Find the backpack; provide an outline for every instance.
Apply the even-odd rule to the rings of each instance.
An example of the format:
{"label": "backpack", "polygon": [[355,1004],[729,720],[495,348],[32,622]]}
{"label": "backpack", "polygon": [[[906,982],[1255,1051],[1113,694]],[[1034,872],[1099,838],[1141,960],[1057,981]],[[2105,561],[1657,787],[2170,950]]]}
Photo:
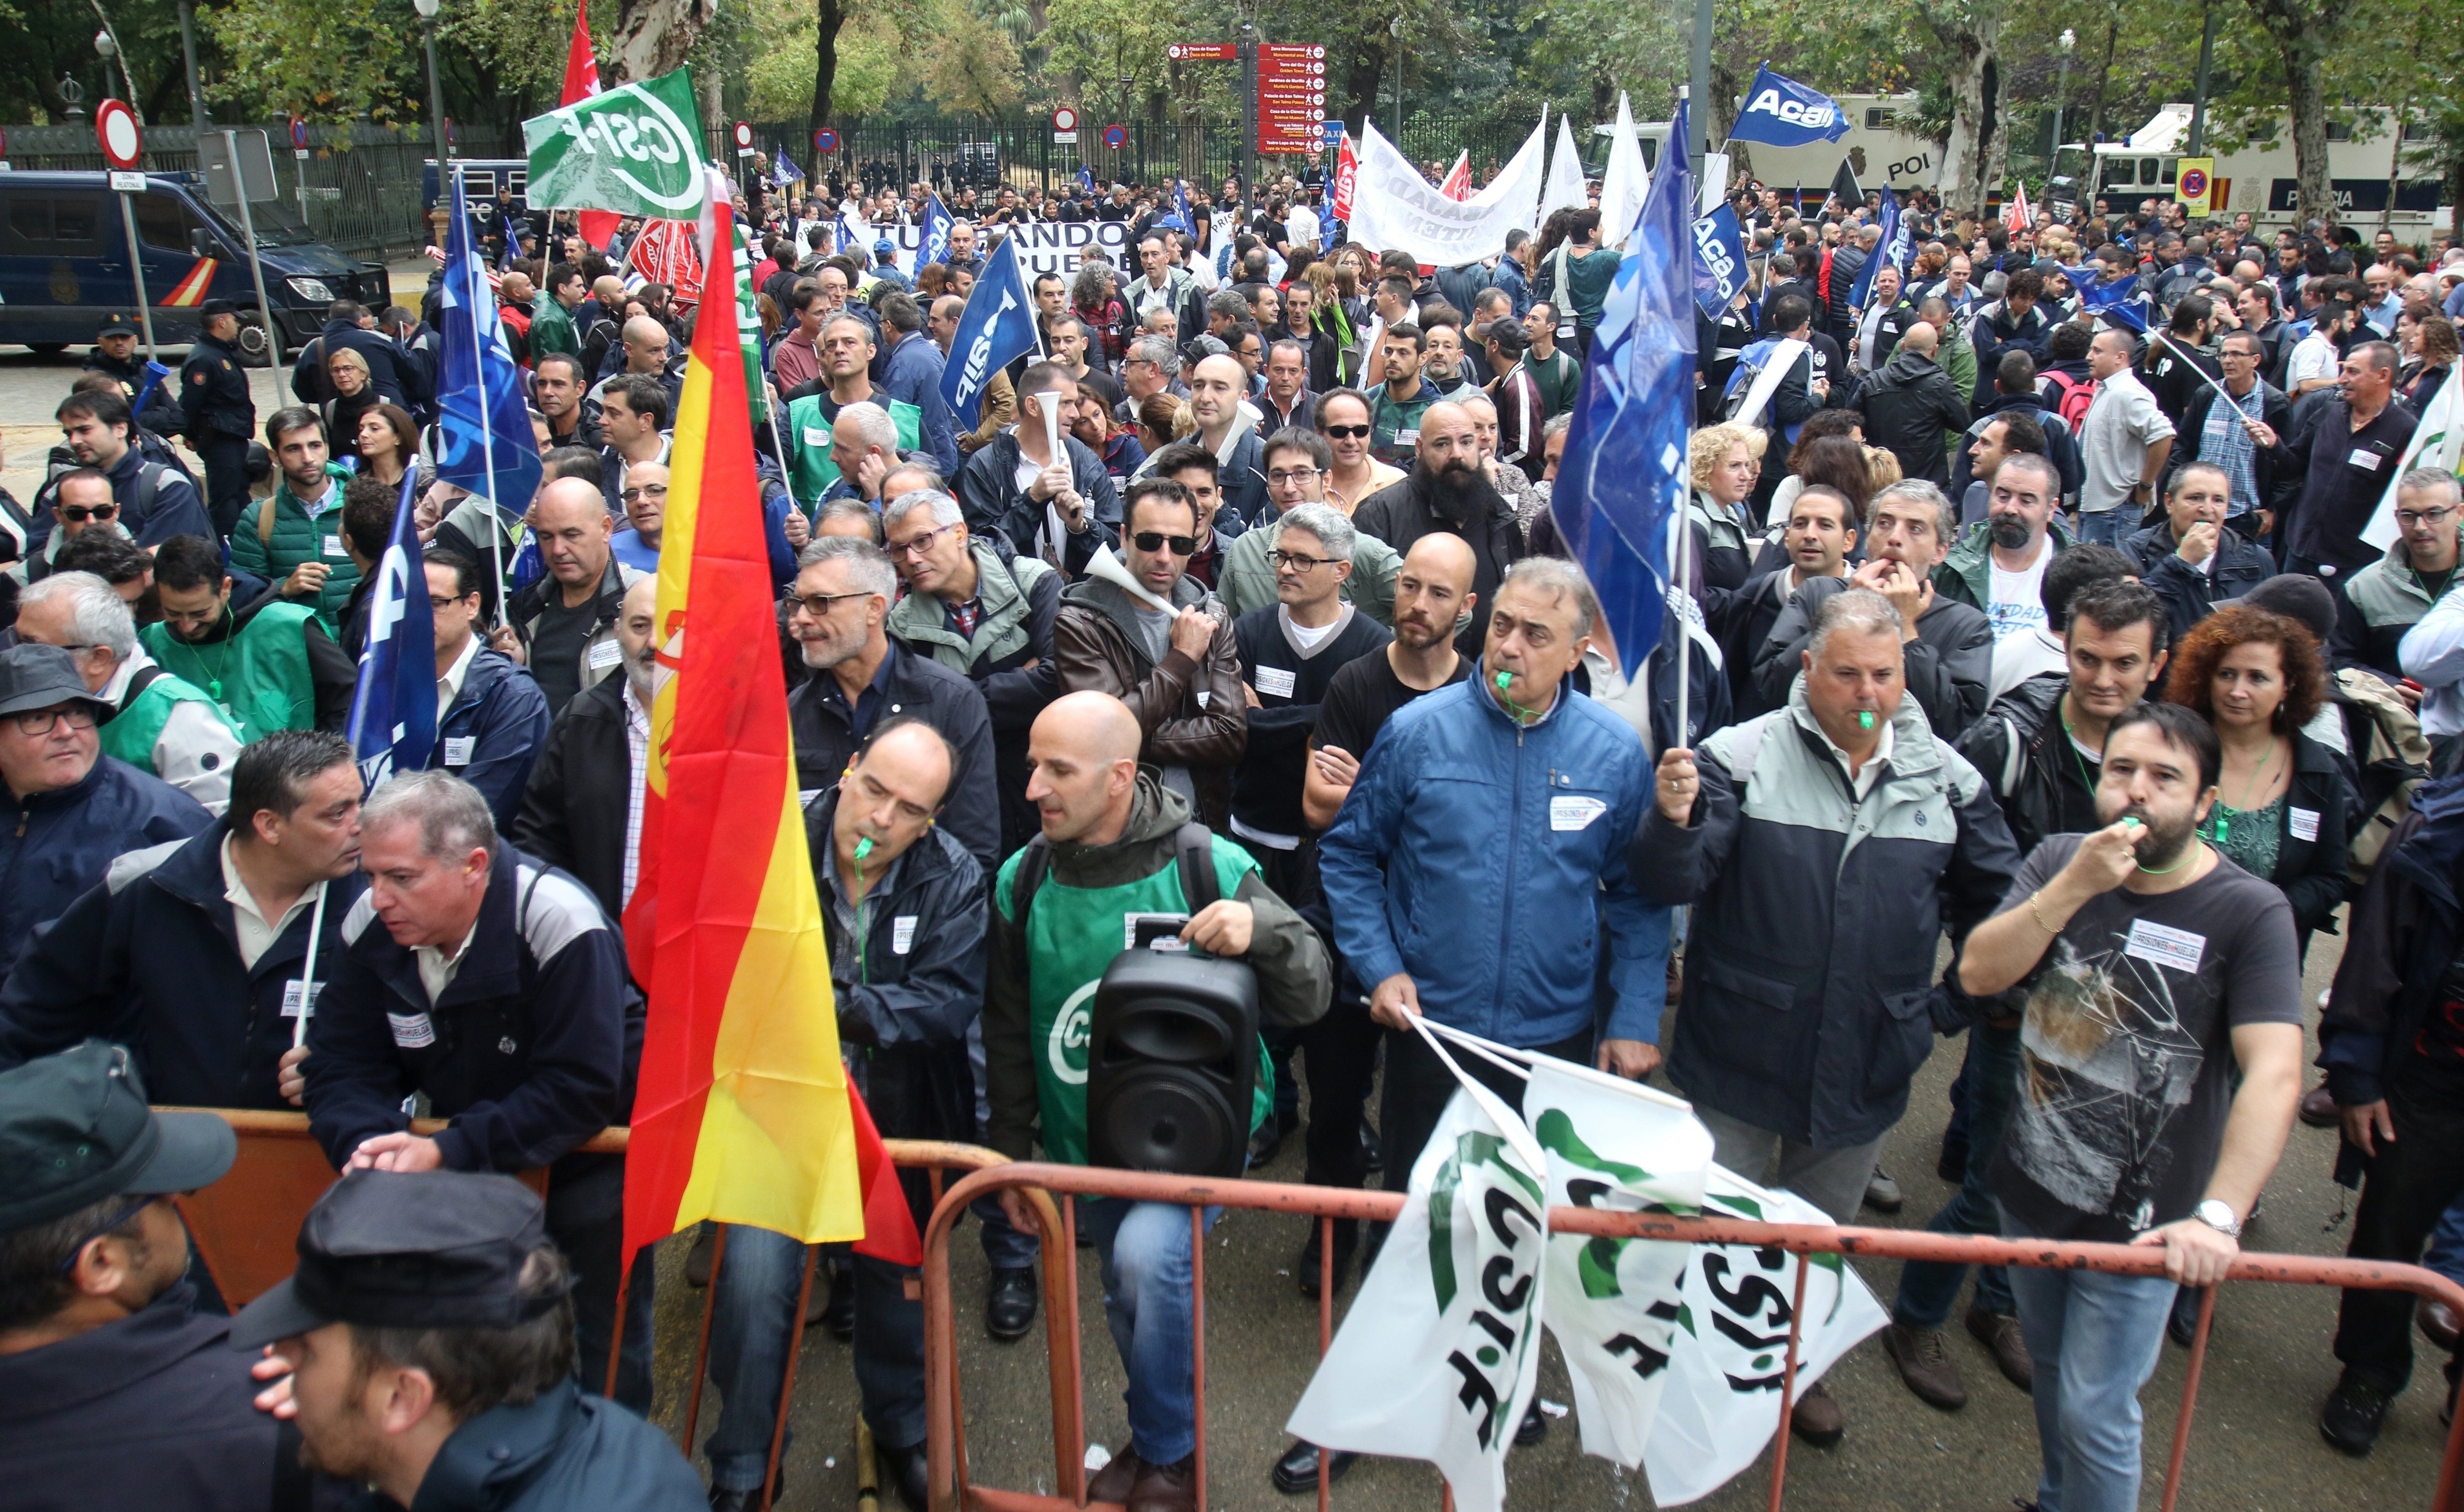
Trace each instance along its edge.
{"label": "backpack", "polygon": [[2432,751],[2416,716],[2390,684],[2363,668],[2345,668],[2334,673],[2334,690],[2343,695],[2344,719],[2358,778],[2355,804],[2359,820],[2352,829],[2347,874],[2357,888],[2367,881],[2373,863],[2411,807],[2412,797],[2429,776]]}
{"label": "backpack", "polygon": [[2081,382],[2058,371],[2048,371],[2044,377],[2053,386],[2056,397],[2055,413],[2070,427],[2075,434],[2079,433],[2092,405],[2096,392],[2094,383]]}
{"label": "backpack", "polygon": [[[1194,821],[1179,825],[1173,839],[1181,889],[1193,915],[1221,897],[1212,857],[1212,833],[1203,823]],[[1039,832],[1023,848],[1011,886],[1011,917],[1023,930],[1034,898],[1050,867],[1050,843]]]}

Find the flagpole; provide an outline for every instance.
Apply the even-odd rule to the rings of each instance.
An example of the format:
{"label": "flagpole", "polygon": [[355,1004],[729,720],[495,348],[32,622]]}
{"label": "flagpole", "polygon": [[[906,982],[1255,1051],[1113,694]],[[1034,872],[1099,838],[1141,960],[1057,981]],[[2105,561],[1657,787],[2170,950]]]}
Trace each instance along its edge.
{"label": "flagpole", "polygon": [[[501,628],[506,622],[507,607],[500,503],[495,497],[498,478],[494,465],[493,429],[485,374],[484,354],[477,350],[477,300],[482,296],[476,276],[476,256],[473,256],[470,297],[473,301],[473,361],[474,390],[479,409],[479,427],[484,467],[488,481],[488,501],[492,515],[489,533],[495,591],[495,627]],[[454,166],[455,198],[458,206],[467,200],[467,168],[458,162]]]}
{"label": "flagpole", "polygon": [[[1679,748],[1691,748],[1689,714],[1691,643],[1691,563],[1690,535],[1685,503],[1671,511],[1672,555],[1677,559],[1681,600],[1677,607],[1680,622],[1678,643],[1678,681],[1674,740]],[[1644,691],[1647,700],[1650,691],[1647,682]]]}
{"label": "flagpole", "polygon": [[318,895],[313,908],[300,981],[299,1013],[295,1019],[293,1047],[297,1049],[303,1045],[308,1019],[313,1010],[314,972],[329,887],[326,881],[317,883]]}

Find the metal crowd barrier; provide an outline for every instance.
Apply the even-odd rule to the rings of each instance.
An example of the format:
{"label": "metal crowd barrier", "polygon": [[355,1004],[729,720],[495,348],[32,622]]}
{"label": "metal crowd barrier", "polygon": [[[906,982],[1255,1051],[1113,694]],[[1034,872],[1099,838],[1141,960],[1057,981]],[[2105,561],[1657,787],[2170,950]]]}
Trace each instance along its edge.
{"label": "metal crowd barrier", "polygon": [[[924,1289],[931,1512],[1070,1512],[1089,1506],[1078,1312],[1075,1197],[1107,1197],[1186,1206],[1192,1222],[1193,1348],[1197,1411],[1196,1497],[1199,1512],[1206,1508],[1205,1252],[1201,1213],[1210,1206],[1312,1216],[1320,1222],[1319,1348],[1323,1355],[1333,1330],[1333,1220],[1340,1218],[1390,1221],[1402,1207],[1403,1194],[1247,1180],[1202,1180],[1130,1171],[1014,1162],[965,1175],[940,1198],[925,1236]],[[1049,1496],[974,1484],[968,1474],[949,1255],[956,1220],[973,1199],[1007,1190],[1062,1197],[1059,1246],[1045,1215],[1044,1292],[1051,1348],[1055,1483],[1068,1494]],[[2092,1270],[2119,1275],[2161,1276],[2164,1252],[2148,1247],[1948,1236],[1925,1231],[1778,1224],[1556,1207],[1548,1216],[1551,1233],[1775,1248],[1794,1253]],[[2227,1280],[2409,1291],[2464,1309],[2464,1285],[2419,1266],[2319,1257],[2246,1253],[2233,1263]],[[2176,1506],[2215,1301],[2212,1286],[2203,1294],[2160,1501],[2165,1512]],[[1790,1445],[1787,1419],[1798,1361],[1806,1267],[1798,1268],[1772,1450],[1768,1506],[1776,1512],[1782,1503]],[[2464,1471],[2464,1415],[2450,1430],[2431,1504],[2435,1512],[2458,1512],[2458,1474]],[[1327,1457],[1322,1456],[1317,1506],[1326,1512],[1330,1495]]]}

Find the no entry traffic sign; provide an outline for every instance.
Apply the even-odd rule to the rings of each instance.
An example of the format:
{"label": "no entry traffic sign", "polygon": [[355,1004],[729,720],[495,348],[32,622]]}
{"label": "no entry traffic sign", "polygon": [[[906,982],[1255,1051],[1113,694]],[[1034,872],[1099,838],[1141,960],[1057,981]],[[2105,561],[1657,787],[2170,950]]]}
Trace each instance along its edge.
{"label": "no entry traffic sign", "polygon": [[142,132],[133,109],[126,103],[115,99],[106,99],[98,105],[95,114],[95,130],[101,150],[112,169],[130,170],[138,166],[143,155]]}

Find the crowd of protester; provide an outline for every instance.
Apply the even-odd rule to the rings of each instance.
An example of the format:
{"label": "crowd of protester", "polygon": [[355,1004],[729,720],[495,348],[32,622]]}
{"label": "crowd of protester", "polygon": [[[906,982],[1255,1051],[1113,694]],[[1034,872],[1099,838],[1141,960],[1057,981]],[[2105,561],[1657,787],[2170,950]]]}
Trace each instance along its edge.
{"label": "crowd of protester", "polygon": [[[1680,1090],[1729,1166],[1846,1221],[1903,1205],[1881,1162],[1938,1036],[1960,1041],[1936,1231],[2162,1244],[2167,1277],[1983,1270],[1963,1318],[1997,1371],[2035,1395],[2048,1509],[2136,1506],[2139,1389],[2233,1257],[2296,1116],[2343,1127],[2357,1257],[2464,1264],[2454,933],[2464,668],[2457,479],[2400,463],[2455,354],[2464,249],[2440,252],[2096,202],[2069,220],[1982,224],[1912,195],[1913,258],[1851,293],[1880,240],[1877,208],[1736,190],[1753,272],[1728,310],[1704,318],[1681,589],[1695,601],[1659,646],[1617,646],[1551,502],[1618,249],[1595,208],[1559,210],[1491,262],[1437,270],[1343,239],[1314,175],[1181,208],[1172,187],[962,191],[946,258],[902,272],[895,243],[836,248],[842,208],[879,229],[921,217],[929,189],[868,173],[753,208],[767,409],[755,436],[796,759],[848,1068],[884,1133],[1088,1162],[1083,1004],[1131,914],[1256,969],[1265,1032],[1249,1164],[1301,1136],[1311,1184],[1402,1186],[1456,1085],[1413,1017]],[[537,498],[497,508],[434,477],[438,311],[341,302],[260,420],[224,304],[173,381],[149,389],[116,321],[56,410],[63,438],[17,528],[0,711],[9,894],[0,900],[0,1402],[10,1463],[114,1501],[59,1435],[56,1403],[96,1399],[125,1482],[195,1506],[258,1505],[310,1471],[424,1507],[481,1505],[517,1464],[525,1506],[699,1504],[701,1484],[648,1430],[653,1272],[646,1251],[619,1297],[624,1157],[582,1148],[629,1110],[644,1007],[616,923],[636,884],[663,517],[692,312],[544,213],[484,226],[544,469]],[[1176,1206],[1088,1203],[1132,1428],[1088,1492],[1148,1512],[1195,1504],[1189,1221]],[[164,1196],[209,1183],[231,1159],[220,1124],[144,1110],[146,1106],[299,1109],[342,1180],[309,1217],[295,1281],[229,1319]],[[696,1237],[687,1283],[715,1286],[709,1505],[757,1502],[795,1326],[803,1247],[744,1228]],[[417,497],[439,716],[432,761],[365,793],[341,728],[404,484]],[[865,1418],[898,1494],[925,1504],[922,1307],[895,1264],[835,1254],[805,1320],[852,1341]],[[1032,279],[1040,349],[995,377],[972,430],[943,402],[942,367],[983,253],[1015,223],[1125,221],[1127,255]],[[2364,1454],[2410,1372],[2412,1314],[2401,1293],[2346,1294],[2322,1432]],[[1880,1345],[1915,1394],[1947,1411],[1969,1395],[1947,1332],[1964,1268],[1907,1264]],[[1023,1338],[1041,1305],[1033,1227],[1013,1197],[978,1204],[992,1338]],[[2340,929],[2348,941],[2302,1096],[2303,953]],[[1849,1414],[1818,1383],[1794,1404],[1793,1431],[1834,1446]],[[1296,1442],[1271,1467],[1282,1491],[1314,1488],[1322,1452]],[[1381,1235],[1332,1226],[1338,1286]],[[1314,1297],[1327,1258],[1313,1221],[1290,1273]],[[2431,1306],[2420,1326],[2451,1351],[2458,1320]],[[2395,539],[2364,539],[2392,483]],[[547,1167],[544,1202],[502,1176]]]}

